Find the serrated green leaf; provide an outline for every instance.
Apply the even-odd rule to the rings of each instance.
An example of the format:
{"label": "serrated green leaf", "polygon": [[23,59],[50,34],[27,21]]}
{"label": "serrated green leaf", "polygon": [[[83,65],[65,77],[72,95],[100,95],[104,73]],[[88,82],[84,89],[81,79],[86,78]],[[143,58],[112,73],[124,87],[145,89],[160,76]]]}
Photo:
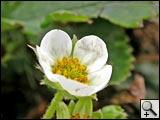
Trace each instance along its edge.
{"label": "serrated green leaf", "polygon": [[[132,54],[132,49],[128,42],[129,42],[129,40],[123,29],[108,22],[102,19],[97,19],[99,20],[94,20],[95,22],[91,25],[84,24],[72,26],[64,27],[63,29],[67,32],[71,34],[69,35],[76,34],[78,38],[79,39],[87,35],[96,35],[105,41],[108,51],[109,58],[108,59],[107,64],[111,64],[112,66],[112,75],[109,84],[119,84],[123,81],[125,81],[128,76],[129,78],[130,72],[133,68],[133,64],[134,58]],[[69,28],[69,32],[68,30]]]}
{"label": "serrated green leaf", "polygon": [[100,15],[102,18],[107,19],[111,22],[118,25],[128,28],[133,28],[142,26],[143,22],[143,20],[147,19],[153,15],[153,6],[148,2],[134,2],[127,1],[123,2],[113,2],[105,5],[105,6],[101,14]]}
{"label": "serrated green leaf", "polygon": [[102,108],[103,119],[124,119],[128,116],[127,115],[124,111],[124,109],[117,105],[109,105]]}
{"label": "serrated green leaf", "polygon": [[92,113],[92,119],[103,119],[103,115],[101,110],[99,110]]}
{"label": "serrated green leaf", "polygon": [[[11,19],[15,21],[17,20],[22,22],[25,23],[24,32],[28,35],[36,35],[42,31],[41,26],[42,23],[44,19],[48,14],[61,10],[70,10],[74,8],[78,8],[83,6],[84,4],[88,6],[88,5],[92,5],[94,3],[99,3],[97,2],[83,2],[85,1],[77,2],[72,1],[65,3],[67,2],[49,1],[44,1],[39,2],[31,1],[33,2],[28,2],[22,1],[24,2],[20,2],[20,3],[16,8],[14,11],[8,11],[8,16],[5,15],[5,11],[9,9],[12,9],[13,6],[9,3],[11,2],[1,2],[7,6],[2,8],[1,7],[2,14],[3,16],[1,17],[5,17]],[[78,15],[83,16],[85,16],[86,15],[80,14]],[[73,12],[75,11],[70,11]]]}
{"label": "serrated green leaf", "polygon": [[64,24],[70,22],[77,22],[75,23],[80,22],[91,22],[91,21],[88,17],[83,15],[79,15],[74,12],[63,10],[64,11],[60,10],[62,11],[57,11],[49,14],[49,15],[46,16],[41,25],[44,29],[46,27],[50,25],[48,24],[53,24],[55,22],[62,23]]}
{"label": "serrated green leaf", "polygon": [[74,108],[72,116],[79,116],[81,118],[91,118],[93,109],[92,98],[90,97],[82,97],[81,99],[80,97]]}
{"label": "serrated green leaf", "polygon": [[56,118],[59,119],[69,119],[71,116],[68,109],[67,105],[63,102],[59,102],[57,106],[56,107]]}
{"label": "serrated green leaf", "polygon": [[[15,5],[10,4],[10,2],[1,2],[6,6],[1,8],[2,13],[2,17],[7,17],[5,18],[11,19],[15,21],[17,20],[22,22],[25,23],[24,32],[29,35],[33,34],[36,35],[42,31],[41,27],[40,27],[43,22],[44,19],[47,15],[57,11],[64,10],[70,11],[71,13],[75,13],[82,17],[79,18],[78,16],[74,16],[73,14],[64,14],[63,18],[58,12],[58,15],[53,14],[54,19],[53,20],[57,19],[59,21],[67,22],[68,21],[76,22],[80,20],[81,21],[89,21],[86,19],[90,18],[94,18],[101,17],[115,24],[120,25],[124,27],[131,28],[139,27],[144,19],[147,19],[151,17],[155,14],[155,10],[153,7],[153,3],[151,2],[132,2],[128,1],[121,3],[123,2],[111,1],[77,1],[79,2],[73,1],[65,2],[64,0],[63,2],[57,1],[48,1],[42,2],[44,1],[38,2],[33,1],[31,2],[27,2],[23,1],[18,3],[17,6]],[[86,18],[85,18],[81,16],[86,16]],[[11,9],[14,8],[13,12]],[[8,12],[4,11],[8,10]],[[4,14],[7,13],[7,15]]]}
{"label": "serrated green leaf", "polygon": [[71,100],[68,106],[69,111],[72,116],[72,114],[75,106],[75,102],[72,100]]}

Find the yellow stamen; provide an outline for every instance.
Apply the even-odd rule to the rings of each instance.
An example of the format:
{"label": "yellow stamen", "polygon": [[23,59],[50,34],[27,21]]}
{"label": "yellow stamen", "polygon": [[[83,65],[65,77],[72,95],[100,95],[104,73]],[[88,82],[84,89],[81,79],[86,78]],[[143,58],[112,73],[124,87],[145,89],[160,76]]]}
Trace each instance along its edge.
{"label": "yellow stamen", "polygon": [[57,62],[53,67],[52,71],[53,73],[62,75],[70,79],[78,81],[82,83],[83,83],[87,84],[88,82],[87,73],[88,75],[87,71],[87,67],[85,65],[81,64],[78,58],[68,57],[64,57],[61,59],[57,60]]}
{"label": "yellow stamen", "polygon": [[[89,119],[89,116],[86,114],[81,115],[81,117],[80,117],[80,114],[79,113],[77,113],[71,116],[71,119],[82,119],[83,118],[83,119]],[[81,117],[83,117],[81,118]]]}

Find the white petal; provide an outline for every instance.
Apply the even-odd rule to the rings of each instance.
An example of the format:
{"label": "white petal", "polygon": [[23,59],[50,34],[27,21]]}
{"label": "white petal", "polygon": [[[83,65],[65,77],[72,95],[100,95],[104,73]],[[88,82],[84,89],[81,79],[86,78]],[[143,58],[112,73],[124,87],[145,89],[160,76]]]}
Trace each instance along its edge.
{"label": "white petal", "polygon": [[104,66],[107,60],[108,56],[108,52],[106,46],[106,45],[103,40],[98,37],[94,35],[88,35],[90,36],[86,36],[82,38],[78,41],[77,42],[75,46],[74,52],[74,56],[78,57],[82,62],[83,63],[87,65],[88,66],[87,68],[89,72],[93,72],[99,69],[103,66]]}
{"label": "white petal", "polygon": [[97,92],[101,90],[105,87],[106,87],[106,86],[110,79],[112,71],[112,67],[111,65],[107,65],[105,66],[101,69],[95,72],[89,74],[88,77],[91,81],[91,84],[90,85],[86,85],[81,83],[74,80],[72,80],[68,79],[63,76],[59,76],[58,79],[59,79],[58,81],[64,89],[70,93],[71,94],[77,96],[89,96],[96,93]]}
{"label": "white petal", "polygon": [[71,52],[72,47],[72,43],[71,39],[67,33],[61,30],[55,29],[56,30],[52,30],[47,33],[43,38],[40,45],[40,48],[46,52],[51,56],[56,58],[60,58],[64,56],[69,56]]}
{"label": "white petal", "polygon": [[59,76],[59,81],[58,82],[60,83],[63,88],[64,89],[72,95],[79,96],[88,96],[92,95],[95,90],[95,87],[89,86],[81,83],[74,80],[68,79],[63,76],[61,76],[60,78]]}
{"label": "white petal", "polygon": [[106,86],[108,83],[110,79],[112,72],[112,66],[110,65],[106,65],[99,70],[95,72],[90,73],[88,76],[88,77],[91,81],[91,85],[96,87],[96,90],[93,92],[97,92],[101,90],[105,87],[106,87]]}
{"label": "white petal", "polygon": [[50,58],[52,57],[48,55],[45,51],[41,50],[41,48],[37,46],[36,47],[36,53],[39,63],[41,66],[43,70],[43,71],[49,80],[51,80],[55,82],[56,82],[56,79],[52,72],[52,70],[51,66],[54,65],[55,60],[53,59],[55,58]]}
{"label": "white petal", "polygon": [[50,56],[38,46],[36,46],[36,53],[38,54],[36,54],[38,58],[39,63],[43,69],[44,70],[45,69],[49,70],[52,63],[54,63],[54,58],[50,58],[52,57]]}

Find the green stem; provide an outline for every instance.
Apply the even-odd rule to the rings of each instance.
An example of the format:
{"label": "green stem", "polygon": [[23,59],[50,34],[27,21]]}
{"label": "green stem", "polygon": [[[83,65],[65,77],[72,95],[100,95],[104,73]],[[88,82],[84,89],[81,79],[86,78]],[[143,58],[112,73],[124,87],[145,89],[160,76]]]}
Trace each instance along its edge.
{"label": "green stem", "polygon": [[46,111],[45,114],[44,114],[42,119],[49,119],[53,118],[54,114],[56,110],[56,105],[57,105],[59,101],[61,101],[63,97],[61,92],[57,92],[54,97],[51,101],[51,102]]}

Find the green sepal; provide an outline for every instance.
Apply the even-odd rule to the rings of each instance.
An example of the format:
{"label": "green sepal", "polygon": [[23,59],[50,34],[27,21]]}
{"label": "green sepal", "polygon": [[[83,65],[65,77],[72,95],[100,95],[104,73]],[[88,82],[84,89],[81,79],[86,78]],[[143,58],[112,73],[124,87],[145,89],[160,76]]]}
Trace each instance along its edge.
{"label": "green sepal", "polygon": [[73,56],[73,54],[76,42],[78,41],[77,37],[74,33],[72,41],[72,46],[71,55],[69,56]]}
{"label": "green sepal", "polygon": [[77,115],[81,117],[79,118],[91,118],[93,109],[92,98],[90,97],[83,97],[79,98],[78,102],[77,102],[73,111],[73,115],[72,113],[73,116],[77,116]]}
{"label": "green sepal", "polygon": [[53,99],[52,99],[50,104],[47,109],[44,115],[43,114],[43,119],[49,119],[53,118],[57,107],[57,105],[63,98],[62,94],[59,90],[55,95]]}
{"label": "green sepal", "polygon": [[69,111],[72,116],[72,114],[75,106],[75,102],[72,100],[71,100],[68,106]]}
{"label": "green sepal", "polygon": [[67,106],[64,102],[63,103],[62,101],[58,103],[56,107],[56,118],[59,119],[69,119],[71,116]]}

